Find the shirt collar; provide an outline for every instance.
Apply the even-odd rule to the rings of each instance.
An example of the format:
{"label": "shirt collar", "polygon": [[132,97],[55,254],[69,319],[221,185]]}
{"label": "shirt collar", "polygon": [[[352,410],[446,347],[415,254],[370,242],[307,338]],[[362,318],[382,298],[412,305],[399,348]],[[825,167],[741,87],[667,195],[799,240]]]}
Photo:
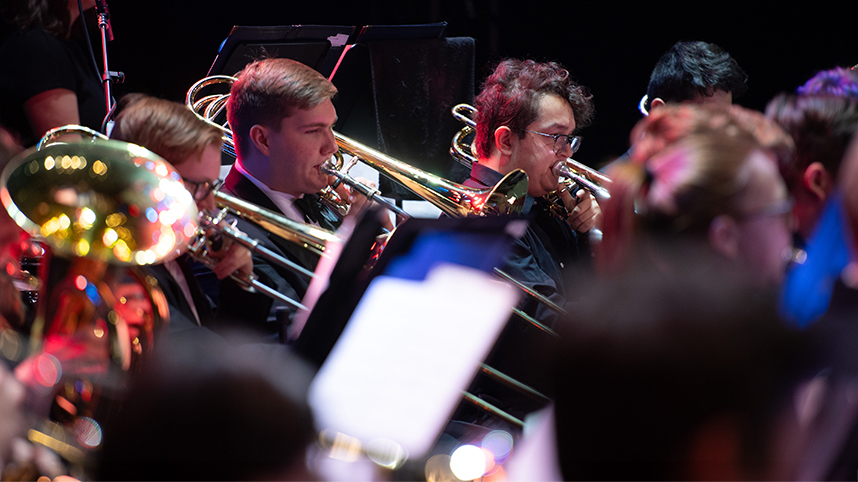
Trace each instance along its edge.
{"label": "shirt collar", "polygon": [[243,175],[266,195],[280,210],[289,219],[302,223],[306,222],[303,214],[294,204],[296,197],[290,194],[273,190],[260,180],[256,178],[246,170],[240,162],[236,161],[234,167],[237,171]]}

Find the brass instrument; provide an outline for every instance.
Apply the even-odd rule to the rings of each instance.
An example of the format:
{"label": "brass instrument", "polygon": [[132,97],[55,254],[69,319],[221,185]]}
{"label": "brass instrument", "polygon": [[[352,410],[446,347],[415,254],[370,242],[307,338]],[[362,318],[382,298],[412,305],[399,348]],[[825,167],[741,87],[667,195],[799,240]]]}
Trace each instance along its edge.
{"label": "brass instrument", "polygon": [[[259,241],[246,235],[227,222],[224,218],[230,214],[244,218],[283,238],[300,245],[317,255],[322,256],[329,241],[342,241],[335,233],[307,224],[296,222],[282,215],[217,190],[214,194],[216,202],[221,211],[214,215],[202,215],[200,219],[201,225],[196,237],[190,247],[190,252],[199,260],[211,268],[213,262],[207,252],[207,243],[211,237],[210,232],[215,232],[241,244],[252,252],[261,256],[270,262],[308,278],[313,278],[315,274],[290,260],[261,245]],[[233,278],[245,289],[258,291],[302,311],[307,309],[303,304],[284,295],[258,281],[254,275],[246,279],[237,276]]]}
{"label": "brass instrument", "polygon": [[[49,246],[55,255],[69,259],[66,277],[56,286],[43,283],[30,338],[30,357],[20,365],[40,374],[46,362],[56,375],[49,379],[38,378],[42,390],[34,408],[40,416],[50,415],[62,425],[53,424],[54,429],[31,429],[29,440],[57,449],[73,463],[81,463],[91,449],[100,446],[101,440],[75,436],[77,430],[101,430],[94,418],[96,400],[110,397],[111,390],[119,390],[128,372],[136,366],[131,362],[151,349],[152,329],[169,320],[166,301],[152,278],[132,272],[134,268],[170,259],[183,253],[196,227],[197,207],[174,168],[161,158],[140,146],[94,136],[99,141],[51,142],[55,137],[73,132],[90,132],[68,126],[51,132],[37,147],[26,151],[12,160],[0,176],[0,200],[11,218],[29,234]],[[140,311],[125,302],[133,298],[147,299],[147,310]],[[119,293],[116,288],[131,283],[139,291]],[[130,324],[132,314],[140,314],[139,323]]]}
{"label": "brass instrument", "polygon": [[186,106],[193,112],[203,121],[220,129],[223,133],[223,151],[234,158],[236,154],[231,131],[225,127],[225,124],[220,124],[214,121],[224,110],[230,93],[222,94],[211,94],[197,99],[199,92],[208,86],[217,85],[230,85],[238,79],[234,77],[223,75],[216,75],[208,77],[202,79],[191,86],[186,95]]}
{"label": "brass instrument", "polygon": [[110,264],[135,266],[150,264],[174,258],[183,252],[196,226],[197,209],[192,197],[185,188],[177,171],[163,159],[140,146],[112,140],[101,140],[95,143],[83,142],[42,144],[42,148],[25,151],[5,169],[1,181],[0,197],[11,218],[32,236],[39,237],[52,247],[55,253],[73,257],[85,257]]}
{"label": "brass instrument", "polygon": [[[375,169],[400,183],[423,199],[428,201],[450,216],[458,216],[519,213],[523,206],[527,185],[527,176],[522,170],[511,173],[493,188],[481,189],[472,188],[451,182],[402,162],[335,132],[335,137],[341,152],[336,155],[337,162],[325,167],[327,173],[334,175],[352,187],[378,201],[377,191],[367,186],[358,183],[342,173],[342,153],[356,157]],[[237,79],[227,76],[212,76],[199,81],[190,88],[186,96],[186,105],[203,120],[221,129],[224,133],[225,152],[235,155],[233,133],[224,125],[219,124],[212,119],[220,114],[228,99],[230,93],[209,95],[197,98],[204,87],[219,84],[230,84]],[[329,195],[332,190],[320,194],[330,204],[344,204],[340,198]],[[407,217],[405,212],[395,208],[394,212]]]}
{"label": "brass instrument", "polygon": [[[610,184],[611,180],[606,176],[570,158],[564,161],[556,163],[553,167],[554,174],[564,179],[560,180],[560,189],[548,193],[545,197],[552,209],[553,213],[565,219],[567,212],[565,206],[559,196],[559,191],[573,189],[577,185],[590,191],[593,195],[602,200],[610,198],[610,192],[602,186],[606,184]],[[472,117],[478,112],[474,107],[467,104],[459,104],[452,108],[453,117],[466,125],[454,135],[450,152],[459,162],[468,167],[477,161],[472,144],[468,143],[466,139],[475,132],[476,124]]]}
{"label": "brass instrument", "polygon": [[109,137],[99,132],[84,126],[71,124],[51,129],[39,140],[36,146],[36,150],[40,150],[47,145],[51,143],[61,136],[72,134],[86,135],[89,136],[92,142],[109,140]]}
{"label": "brass instrument", "polygon": [[[342,152],[339,150],[333,158],[320,166],[320,170],[327,175],[337,177],[336,183],[344,183],[364,196],[371,202],[376,202],[381,204],[388,210],[394,213],[401,219],[408,219],[412,216],[408,213],[391,201],[381,196],[381,192],[371,186],[362,183],[351,177],[348,173],[349,169],[357,163],[358,159],[355,156],[346,167],[343,167],[342,157]],[[332,161],[336,158],[336,162]]]}
{"label": "brass instrument", "polygon": [[[324,166],[325,172],[338,178],[338,182],[344,182],[373,200],[379,201],[378,191],[351,179],[343,167],[343,153],[358,159],[403,185],[423,199],[430,202],[448,215],[455,216],[518,214],[523,207],[527,192],[527,174],[521,170],[512,171],[495,186],[483,189],[472,188],[451,182],[400,161],[338,133],[333,132],[340,151],[333,156],[336,160]],[[197,98],[204,87],[217,84],[229,84],[237,80],[233,77],[215,76],[200,80],[191,87],[186,96],[186,106],[203,120],[221,129],[224,134],[224,152],[235,157],[234,141],[231,130],[224,124],[219,124],[212,119],[220,115],[230,93],[209,95]],[[495,407],[488,407],[476,397],[465,395],[466,399],[479,405],[513,423],[523,427],[523,422]],[[525,392],[533,390],[488,367],[483,367],[484,372]],[[556,336],[551,329],[530,318],[539,328]],[[321,193],[323,199],[339,200],[339,196],[333,197]],[[397,208],[392,211],[400,215],[409,216]],[[347,209],[337,209],[342,215]]]}
{"label": "brass instrument", "polygon": [[[200,97],[201,90],[211,86],[230,86],[238,79],[234,77],[223,75],[214,75],[202,79],[191,86],[186,95],[185,105],[200,119],[222,131],[222,151],[233,158],[237,155],[232,132],[225,119],[220,123],[216,121],[223,113],[230,95],[229,92],[211,94]],[[319,194],[323,202],[340,216],[344,216],[348,213],[349,203],[342,199],[331,186],[326,186]],[[337,171],[343,168],[343,156],[337,155],[336,160],[332,162],[333,170]]]}
{"label": "brass instrument", "polygon": [[332,232],[312,225],[294,221],[284,216],[223,192],[217,190],[214,194],[218,207],[223,208],[236,215],[246,219],[281,237],[301,246],[320,256],[324,254],[326,244],[331,241],[343,241],[340,237]]}
{"label": "brass instrument", "polygon": [[523,207],[527,188],[527,177],[523,170],[517,170],[510,173],[493,187],[482,189],[469,187],[454,183],[416,168],[335,132],[335,139],[343,152],[357,157],[368,165],[403,185],[423,199],[430,202],[448,215],[455,217],[476,215],[480,216],[489,215],[518,214]]}

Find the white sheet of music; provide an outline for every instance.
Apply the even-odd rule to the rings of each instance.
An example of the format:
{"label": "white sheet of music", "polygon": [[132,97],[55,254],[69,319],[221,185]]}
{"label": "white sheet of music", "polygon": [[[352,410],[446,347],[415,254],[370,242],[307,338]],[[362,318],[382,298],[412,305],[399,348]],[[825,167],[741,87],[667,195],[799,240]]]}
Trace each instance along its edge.
{"label": "white sheet of music", "polygon": [[406,449],[412,458],[421,456],[431,447],[497,338],[518,299],[514,288],[483,272],[459,266],[442,265],[433,269],[423,282],[383,277],[374,280],[310,388],[310,401],[320,429],[344,433],[366,443],[379,438],[393,440]]}

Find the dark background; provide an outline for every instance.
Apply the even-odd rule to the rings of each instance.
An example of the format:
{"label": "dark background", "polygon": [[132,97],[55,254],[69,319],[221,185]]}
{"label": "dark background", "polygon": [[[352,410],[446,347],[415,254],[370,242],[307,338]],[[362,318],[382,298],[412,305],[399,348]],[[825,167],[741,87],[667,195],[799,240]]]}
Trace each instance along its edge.
{"label": "dark background", "polygon": [[749,92],[736,103],[762,111],[767,101],[780,91],[792,91],[819,70],[858,64],[858,30],[854,14],[845,11],[849,2],[809,2],[762,6],[753,1],[712,3],[690,2],[532,2],[504,0],[445,0],[399,1],[381,0],[304,2],[265,0],[110,0],[115,40],[109,44],[110,67],[125,72],[127,82],[114,92],[142,91],[181,102],[192,83],[205,76],[221,44],[233,25],[278,25],[311,24],[356,26],[448,22],[445,36],[470,36],[476,40],[476,86],[480,85],[492,65],[505,56],[559,61],[567,67],[578,82],[592,90],[597,111],[595,122],[582,132],[585,141],[575,159],[596,166],[626,151],[629,132],[639,118],[637,105],[646,88],[650,72],[658,57],[678,40],[703,40],[720,45],[732,55],[749,75]]}

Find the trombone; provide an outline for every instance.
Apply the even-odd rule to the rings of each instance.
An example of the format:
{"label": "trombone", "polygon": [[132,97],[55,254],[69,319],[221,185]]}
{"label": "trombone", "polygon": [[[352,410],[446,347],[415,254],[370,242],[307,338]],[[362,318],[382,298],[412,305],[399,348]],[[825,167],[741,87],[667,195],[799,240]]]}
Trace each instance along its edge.
{"label": "trombone", "polygon": [[[454,217],[517,214],[522,210],[527,195],[527,174],[521,170],[512,171],[493,187],[482,189],[472,188],[449,181],[414,167],[362,144],[339,133],[333,132],[340,151],[335,155],[338,165],[342,166],[342,155],[347,154],[371,167],[401,184],[448,215]],[[231,130],[224,124],[219,124],[213,120],[222,113],[230,93],[199,96],[200,91],[207,86],[219,84],[231,84],[236,78],[225,76],[214,76],[200,80],[191,87],[186,96],[186,106],[204,121],[221,129],[224,140],[224,153],[235,156],[234,141]],[[378,191],[354,180],[348,174],[346,170],[332,162],[324,167],[326,173],[335,177],[373,200],[381,200]],[[483,364],[482,372],[538,399],[546,399],[543,395]],[[523,422],[469,394],[464,394],[467,400],[521,427]],[[556,332],[521,312],[529,322],[556,337]],[[401,215],[410,216],[397,207],[393,211]],[[389,209],[391,204],[384,203]]]}
{"label": "trombone", "polygon": [[[568,157],[565,161],[556,163],[553,167],[554,174],[562,178],[560,183],[562,188],[570,189],[575,184],[586,189],[599,199],[610,199],[610,192],[602,185],[611,183],[610,178]],[[472,145],[466,141],[467,137],[475,132],[476,123],[473,119],[477,112],[476,108],[467,104],[458,104],[452,108],[452,116],[466,125],[453,136],[450,152],[452,156],[468,168],[477,161]],[[553,213],[558,214],[565,212],[565,207],[559,197],[559,189],[547,194],[544,198],[553,206],[560,205],[564,210],[551,208]]]}
{"label": "trombone", "polygon": [[[342,153],[356,158],[401,184],[448,215],[457,217],[475,215],[518,214],[523,207],[527,188],[527,175],[521,170],[512,172],[494,187],[483,189],[471,188],[452,182],[416,168],[362,144],[339,133],[333,132],[340,151],[335,156],[337,160],[325,166],[325,171],[373,200],[382,202],[385,206],[403,217],[410,217],[406,212],[380,197],[378,191],[354,180],[343,170]],[[230,93],[199,96],[201,90],[209,85],[230,84],[237,79],[229,76],[211,76],[198,81],[189,90],[186,96],[186,106],[204,121],[221,129],[224,134],[224,153],[235,156],[235,148],[231,129],[213,120],[223,112]],[[330,203],[332,189],[327,189],[321,193],[323,200]],[[341,203],[336,195],[334,203]]]}
{"label": "trombone", "polygon": [[[232,214],[246,219],[283,238],[301,245],[306,249],[320,256],[324,254],[327,242],[342,240],[339,236],[329,231],[310,225],[296,222],[279,214],[217,190],[214,194],[217,205],[222,209],[215,216],[201,215],[199,228],[195,239],[191,242],[189,250],[195,258],[211,268],[214,262],[208,254],[208,245],[210,238],[206,232],[211,230],[236,242],[270,262],[310,279],[316,277],[314,273],[262,245],[259,241],[243,233],[225,219],[227,215]],[[255,290],[300,310],[308,310],[303,304],[284,295],[262,283],[253,274],[246,278],[234,274],[232,278],[247,290]]]}

